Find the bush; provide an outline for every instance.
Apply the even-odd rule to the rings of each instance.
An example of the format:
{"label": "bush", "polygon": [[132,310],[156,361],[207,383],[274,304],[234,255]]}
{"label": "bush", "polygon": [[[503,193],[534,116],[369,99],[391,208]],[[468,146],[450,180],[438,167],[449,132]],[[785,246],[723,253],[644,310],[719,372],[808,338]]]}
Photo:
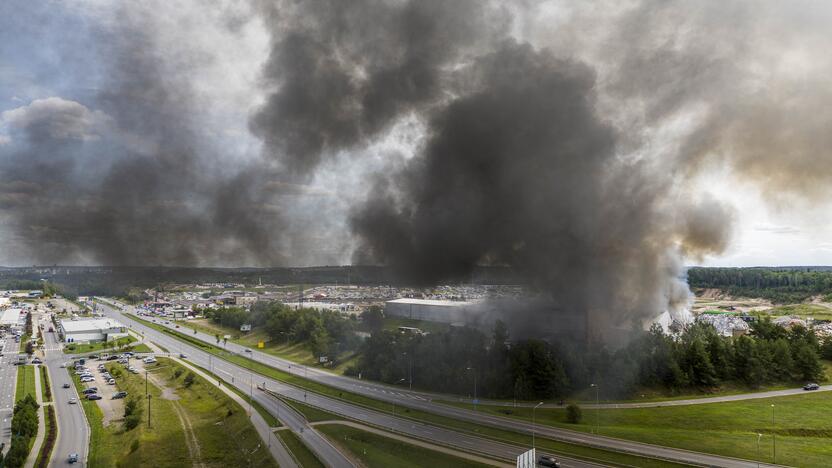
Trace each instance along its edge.
{"label": "bush", "polygon": [[184,373],[183,369],[179,368],[177,368],[174,372],[174,378],[177,379]]}
{"label": "bush", "polygon": [[134,413],[124,419],[125,430],[129,431],[137,427],[141,422],[141,418],[140,414]]}
{"label": "bush", "polygon": [[137,439],[133,441],[130,448],[130,453],[132,453],[138,450],[140,443],[138,439]]}
{"label": "bush", "polygon": [[196,375],[192,372],[189,372],[187,376],[186,376],[184,380],[184,384],[185,388],[188,388],[194,383]]}
{"label": "bush", "polygon": [[581,408],[577,405],[573,404],[569,404],[566,408],[566,416],[567,422],[574,424],[580,423],[582,419],[582,413]]}

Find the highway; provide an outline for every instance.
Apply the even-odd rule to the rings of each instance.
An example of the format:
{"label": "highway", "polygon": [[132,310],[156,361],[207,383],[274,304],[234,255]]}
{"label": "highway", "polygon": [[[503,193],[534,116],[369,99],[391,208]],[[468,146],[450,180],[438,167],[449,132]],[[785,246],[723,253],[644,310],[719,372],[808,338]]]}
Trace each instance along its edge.
{"label": "highway", "polygon": [[[482,413],[431,402],[432,395],[338,376],[302,366],[256,351],[246,353],[244,347],[228,342],[227,349],[245,355],[251,355],[253,359],[283,370],[338,388],[367,396],[401,406],[417,409],[453,418],[529,434],[530,440],[533,429],[539,436],[573,443],[696,465],[736,468],[752,468],[758,466],[757,462],[737,459],[589,434],[541,425],[534,426],[530,422]],[[467,450],[481,453],[504,458],[507,453],[482,446],[484,441],[487,445],[496,445],[492,442],[477,438],[469,440],[466,435],[451,431],[439,435],[440,428],[433,426],[421,426],[416,423],[369,410],[337,400],[309,393],[306,397],[308,402],[314,406],[364,422]],[[154,341],[166,339],[177,343],[181,342],[134,321],[113,308],[105,307],[104,311],[126,322],[148,334]],[[303,391],[257,375],[256,379],[267,382],[270,390],[275,390],[282,395],[303,401]],[[188,336],[196,337],[210,344],[216,344],[215,336],[185,330]],[[234,373],[236,366],[215,358],[214,366],[223,368],[225,372]],[[514,447],[515,453],[519,453],[520,448]],[[174,347],[183,345],[173,343]]]}
{"label": "highway", "polygon": [[[81,404],[69,405],[69,398],[75,398],[80,402],[77,392],[66,368],[59,367],[68,361],[67,356],[62,353],[61,346],[56,333],[47,332],[43,334],[46,353],[44,361],[47,367],[51,381],[52,391],[58,426],[58,437],[52,455],[49,466],[69,466],[82,467],[86,466],[88,456],[89,434],[88,425]],[[76,452],[79,456],[79,463],[71,465],[68,462],[68,455]],[[47,331],[52,321],[47,321],[45,327]],[[70,384],[70,389],[64,389],[63,384]]]}
{"label": "highway", "polygon": [[4,444],[3,453],[8,452],[11,439],[11,422],[14,404],[14,394],[16,389],[17,371],[17,366],[13,365],[17,358],[19,344],[15,342],[13,336],[7,335],[3,338],[0,338],[0,444]]}
{"label": "highway", "polygon": [[[344,401],[306,392],[299,388],[287,385],[275,380],[251,372],[245,368],[225,361],[133,320],[111,307],[99,307],[105,314],[130,325],[133,329],[144,333],[146,337],[176,354],[182,351],[188,355],[188,360],[218,375],[246,392],[253,386],[265,387],[269,392],[254,391],[254,398],[273,414],[292,427],[291,419],[284,420],[287,410],[285,404],[278,410],[275,403],[280,401],[270,396],[270,392],[311,405],[366,424],[384,428],[403,435],[462,450],[494,458],[512,460],[527,448],[497,442],[479,437],[413,421],[351,404]],[[599,464],[569,459],[558,456],[565,468],[583,468],[603,466]],[[306,424],[302,435],[304,439],[317,454],[326,451],[315,438],[308,438],[307,432],[314,429]],[[336,463],[327,466],[343,466]],[[324,443],[328,444],[325,439],[321,439]]]}

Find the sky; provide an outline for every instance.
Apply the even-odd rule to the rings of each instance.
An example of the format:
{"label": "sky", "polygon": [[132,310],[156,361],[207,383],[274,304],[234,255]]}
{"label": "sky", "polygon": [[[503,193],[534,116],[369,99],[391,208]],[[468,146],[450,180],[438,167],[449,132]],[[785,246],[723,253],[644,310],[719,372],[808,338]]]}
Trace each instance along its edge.
{"label": "sky", "polygon": [[[151,2],[9,0],[0,3],[0,246],[0,265],[75,264],[302,265],[397,261],[411,265],[446,246],[438,243],[474,237],[469,230],[426,232],[400,257],[390,252],[402,235],[385,228],[400,224],[406,231],[441,218],[444,210],[416,210],[435,197],[460,199],[459,192],[425,189],[443,171],[471,171],[479,165],[440,165],[444,131],[440,124],[460,115],[464,98],[503,90],[484,58],[510,41],[517,44],[511,60],[522,58],[521,44],[537,54],[515,64],[543,69],[538,54],[585,82],[586,103],[598,119],[580,128],[614,140],[614,148],[596,170],[603,172],[604,190],[586,192],[586,199],[643,196],[612,188],[618,178],[649,184],[649,207],[641,215],[653,234],[639,233],[633,243],[678,255],[685,266],[832,265],[830,126],[832,97],[828,90],[831,7],[821,2],[654,2],[588,2],[520,1],[510,6],[461,2],[459,8],[424,1],[426,14],[404,1],[357,2],[355,9],[367,8],[384,27],[366,24],[322,0],[301,7],[281,1]],[[491,258],[511,263],[505,244],[532,245],[538,234],[507,242],[503,231],[455,261],[464,266]],[[479,227],[526,222],[528,218],[494,218],[465,205],[453,214],[476,213],[469,221]],[[506,213],[535,195],[508,191],[488,200]],[[437,260],[423,264],[427,281],[460,270]],[[372,94],[397,76],[418,91],[404,92],[400,83],[385,88],[371,114]],[[552,217],[582,222],[572,208],[557,208]],[[569,177],[531,185],[547,194],[549,184],[567,184]],[[387,66],[409,54],[417,58],[395,69]],[[563,198],[554,192],[540,199],[549,202]],[[353,115],[357,95],[365,109]],[[345,32],[322,31],[346,23]],[[666,264],[663,252],[650,268]],[[516,151],[538,151],[537,147],[515,146]],[[573,167],[563,161],[555,175]],[[612,215],[610,223],[627,224]]]}

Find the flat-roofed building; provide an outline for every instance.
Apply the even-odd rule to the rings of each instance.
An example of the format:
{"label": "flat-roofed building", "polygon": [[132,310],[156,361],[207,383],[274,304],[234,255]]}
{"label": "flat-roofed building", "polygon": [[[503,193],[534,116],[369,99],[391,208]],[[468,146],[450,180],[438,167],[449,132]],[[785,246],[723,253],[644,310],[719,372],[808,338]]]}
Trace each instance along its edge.
{"label": "flat-roofed building", "polygon": [[61,320],[59,330],[60,333],[65,342],[90,342],[111,341],[128,336],[127,331],[123,324],[115,320],[108,318],[100,318],[88,320]]}
{"label": "flat-roofed building", "polygon": [[25,321],[25,315],[22,315],[24,311],[20,308],[10,308],[5,310],[0,313],[0,326],[7,328],[12,328],[23,325]]}

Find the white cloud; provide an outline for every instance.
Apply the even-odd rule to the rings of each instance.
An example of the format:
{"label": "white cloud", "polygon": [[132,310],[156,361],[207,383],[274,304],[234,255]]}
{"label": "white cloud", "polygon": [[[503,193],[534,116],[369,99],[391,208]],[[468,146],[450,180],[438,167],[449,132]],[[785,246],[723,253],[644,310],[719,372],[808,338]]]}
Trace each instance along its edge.
{"label": "white cloud", "polygon": [[77,102],[56,97],[50,97],[45,99],[38,99],[33,101],[28,105],[9,110],[0,114],[0,119],[7,128],[24,132],[29,139],[38,141],[47,140],[95,140],[100,138],[102,131],[111,118],[101,111],[94,111]]}

